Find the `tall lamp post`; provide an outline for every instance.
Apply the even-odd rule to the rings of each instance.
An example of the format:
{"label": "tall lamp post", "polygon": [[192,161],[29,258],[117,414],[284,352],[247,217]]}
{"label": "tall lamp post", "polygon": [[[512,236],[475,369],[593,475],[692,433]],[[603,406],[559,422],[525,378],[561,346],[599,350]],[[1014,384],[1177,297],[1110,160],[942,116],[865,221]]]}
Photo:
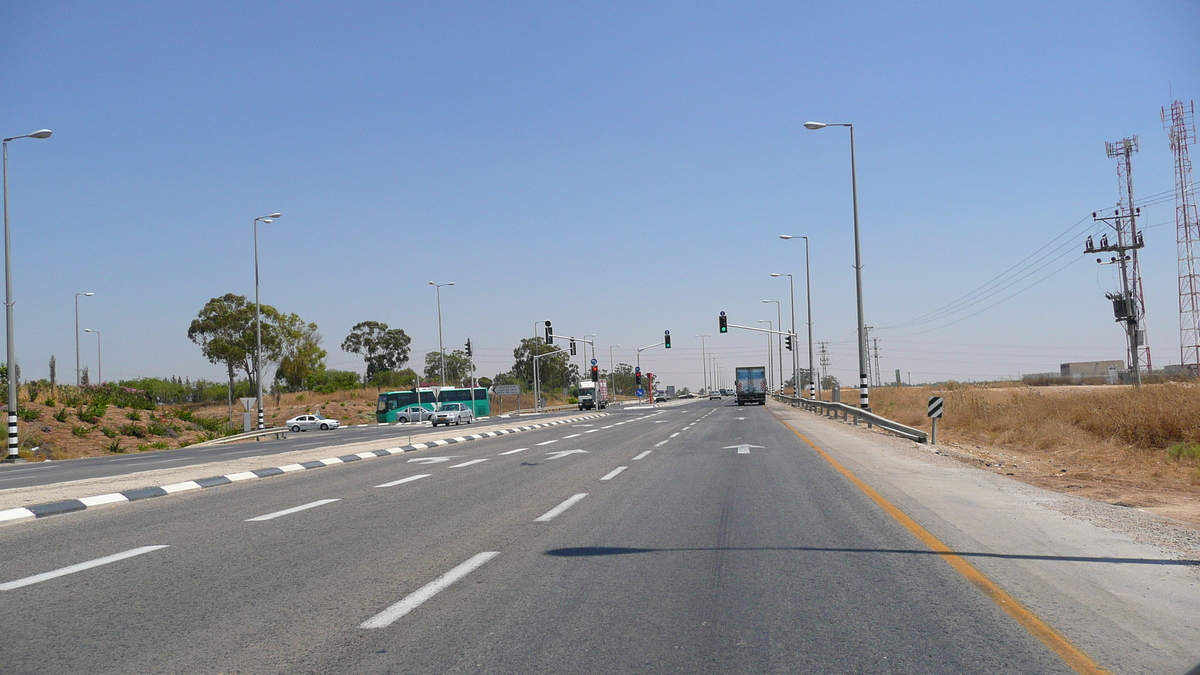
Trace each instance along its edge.
{"label": "tall lamp post", "polygon": [[707,361],[705,345],[705,338],[712,336],[707,334],[703,335],[699,335],[693,336],[702,339],[702,360],[703,380],[705,392],[706,394],[708,391],[708,376]]}
{"label": "tall lamp post", "polygon": [[264,429],[264,417],[261,370],[262,351],[261,338],[261,321],[259,287],[259,266],[258,257],[257,226],[260,221],[269,225],[273,220],[281,217],[281,213],[275,213],[266,216],[255,218],[253,223],[254,239],[255,285],[255,320],[256,336],[255,369],[257,412],[257,429]]}
{"label": "tall lamp post", "polygon": [[779,235],[782,240],[803,239],[805,242],[806,294],[809,362],[810,381],[809,386],[809,399],[816,399],[816,393],[812,328],[811,283],[809,249],[809,238],[805,236],[796,237],[789,235]]}
{"label": "tall lamp post", "polygon": [[101,385],[103,384],[102,371],[101,346],[101,332],[102,331],[84,328],[84,332],[94,333],[97,337],[97,383]]}
{"label": "tall lamp post", "polygon": [[29,134],[3,139],[3,197],[6,301],[7,365],[7,385],[8,403],[7,407],[8,429],[8,453],[3,461],[14,462],[19,460],[17,384],[14,333],[13,308],[14,304],[12,289],[10,232],[9,223],[7,170],[8,166],[8,155],[7,146],[10,141],[25,138],[45,139],[53,135],[49,129],[43,129]]}
{"label": "tall lamp post", "polygon": [[[784,367],[782,355],[783,343],[783,339],[777,339],[777,348],[779,372],[779,390],[782,394],[782,383],[784,379],[783,368]],[[782,331],[781,304],[779,300],[763,300],[762,303],[773,303],[777,305],[777,319],[776,323]]]}
{"label": "tall lamp post", "polygon": [[92,297],[96,294],[90,292],[86,293],[78,292],[75,295],[75,331],[76,353],[76,372],[77,386],[81,386],[80,371],[80,360],[79,317],[79,306],[78,301],[80,296]]}
{"label": "tall lamp post", "polygon": [[439,343],[441,386],[445,388],[445,366],[444,351],[442,333],[442,321],[440,303],[440,288],[443,286],[453,286],[454,282],[439,284],[429,280],[428,284],[434,286],[436,291],[437,297],[438,323],[439,329]]}
{"label": "tall lamp post", "polygon": [[620,343],[615,345],[610,345],[609,349],[610,353],[610,366],[609,377],[612,388],[612,399],[615,404],[617,393],[615,383],[615,368],[612,349],[615,347],[621,347]]}
{"label": "tall lamp post", "polygon": [[[772,332],[767,334],[768,340],[767,350],[768,360],[767,370],[768,374],[768,381],[772,375],[773,377],[773,362],[772,349],[774,336]],[[767,323],[770,330],[775,331],[774,322],[771,320],[758,320],[759,323]]]}
{"label": "tall lamp post", "polygon": [[[792,274],[780,273],[771,273],[770,276],[775,277],[788,277],[791,297],[791,327],[790,331],[792,336],[796,336],[795,325],[794,286],[794,278]],[[793,374],[793,396],[799,397],[798,360],[794,343],[792,348]]]}
{"label": "tall lamp post", "polygon": [[867,380],[867,359],[866,334],[863,303],[861,250],[860,246],[855,155],[854,128],[852,123],[837,123],[805,122],[804,127],[810,130],[816,130],[831,126],[843,126],[849,128],[852,181],[852,192],[855,258],[859,355],[860,387],[860,407],[869,410],[869,384]]}

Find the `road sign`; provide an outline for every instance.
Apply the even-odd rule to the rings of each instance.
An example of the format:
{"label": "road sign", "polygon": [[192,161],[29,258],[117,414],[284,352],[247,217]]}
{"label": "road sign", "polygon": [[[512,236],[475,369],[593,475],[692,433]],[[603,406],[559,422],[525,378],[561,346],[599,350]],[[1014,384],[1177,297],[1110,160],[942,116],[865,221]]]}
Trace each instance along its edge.
{"label": "road sign", "polygon": [[493,392],[498,395],[502,396],[515,395],[519,395],[520,391],[520,385],[493,385]]}
{"label": "road sign", "polygon": [[639,398],[641,398],[645,396],[645,390],[641,388],[639,388],[635,391],[635,395]]}
{"label": "road sign", "polygon": [[596,366],[598,363],[596,359],[591,359],[590,363],[592,364],[590,365]]}
{"label": "road sign", "polygon": [[944,397],[930,397],[928,401],[928,409],[927,416],[933,418],[938,418],[943,416],[943,409]]}
{"label": "road sign", "polygon": [[240,398],[238,399],[242,404],[247,411],[251,411],[253,408],[253,406],[257,400],[255,397],[248,397],[244,398]]}

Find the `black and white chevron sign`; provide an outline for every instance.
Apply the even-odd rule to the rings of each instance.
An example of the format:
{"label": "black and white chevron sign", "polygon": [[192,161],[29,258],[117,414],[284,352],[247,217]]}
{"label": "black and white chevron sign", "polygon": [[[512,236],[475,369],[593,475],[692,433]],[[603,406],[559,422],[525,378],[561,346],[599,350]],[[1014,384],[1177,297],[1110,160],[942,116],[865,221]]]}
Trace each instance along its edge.
{"label": "black and white chevron sign", "polygon": [[943,405],[944,401],[943,397],[930,397],[928,403],[928,417],[935,418],[940,418],[943,414]]}

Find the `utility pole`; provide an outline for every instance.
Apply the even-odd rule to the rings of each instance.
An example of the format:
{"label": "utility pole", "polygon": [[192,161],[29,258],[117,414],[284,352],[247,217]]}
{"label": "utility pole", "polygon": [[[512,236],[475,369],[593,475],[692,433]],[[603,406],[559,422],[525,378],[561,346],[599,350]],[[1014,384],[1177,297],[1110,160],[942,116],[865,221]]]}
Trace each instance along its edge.
{"label": "utility pole", "polygon": [[1181,358],[1181,366],[1194,377],[1200,376],[1200,223],[1198,219],[1192,180],[1188,146],[1195,143],[1194,102],[1185,103],[1175,100],[1171,105],[1169,114],[1165,107],[1161,112],[1161,117],[1169,138],[1175,162],[1177,238]]}
{"label": "utility pole", "polygon": [[1142,384],[1142,368],[1149,372],[1152,368],[1150,350],[1146,340],[1144,299],[1137,250],[1144,247],[1143,237],[1136,227],[1136,217],[1141,213],[1134,203],[1131,170],[1131,155],[1138,150],[1138,137],[1134,136],[1117,142],[1105,142],[1108,157],[1117,159],[1117,171],[1120,190],[1120,200],[1112,216],[1102,217],[1094,212],[1093,219],[1108,225],[1116,232],[1116,243],[1109,243],[1107,232],[1102,236],[1097,247],[1090,236],[1085,242],[1085,255],[1100,252],[1115,252],[1108,263],[1097,257],[1097,264],[1115,264],[1119,267],[1121,279],[1120,293],[1109,293],[1105,295],[1113,304],[1115,320],[1125,325],[1127,341],[1127,361],[1137,387]]}
{"label": "utility pole", "polygon": [[882,387],[882,376],[879,359],[879,351],[878,338],[872,338],[874,347],[874,365],[875,387]]}
{"label": "utility pole", "polygon": [[827,369],[830,364],[830,360],[828,356],[828,341],[819,341],[820,349],[821,381],[823,384],[827,376]]}
{"label": "utility pole", "polygon": [[874,382],[872,371],[872,364],[870,356],[870,331],[874,328],[871,326],[863,326],[864,336],[864,363],[865,367],[864,374],[864,385],[869,386]]}

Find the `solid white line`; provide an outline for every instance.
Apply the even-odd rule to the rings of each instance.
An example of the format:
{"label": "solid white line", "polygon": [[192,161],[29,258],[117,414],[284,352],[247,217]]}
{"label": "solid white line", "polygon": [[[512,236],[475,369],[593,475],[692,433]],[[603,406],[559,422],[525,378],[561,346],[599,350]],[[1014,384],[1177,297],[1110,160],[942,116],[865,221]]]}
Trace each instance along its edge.
{"label": "solid white line", "polygon": [[506,455],[513,454],[529,449],[527,448],[520,448],[513,450],[500,453],[498,454],[502,455]]}
{"label": "solid white line", "polygon": [[621,466],[602,477],[600,480],[605,481],[610,480],[615,477],[627,468],[626,466]]}
{"label": "solid white line", "polygon": [[432,475],[430,474],[418,474],[394,481],[375,486],[378,488],[383,488],[390,487],[401,484],[414,481]]}
{"label": "solid white line", "polygon": [[10,590],[107,564],[153,551],[168,547],[168,545],[154,545],[141,547],[120,553],[73,565],[56,570],[5,583],[0,585],[0,591]]}
{"label": "solid white line", "polygon": [[639,460],[647,456],[653,452],[649,450],[643,452],[632,458],[633,461]]}
{"label": "solid white line", "polygon": [[568,439],[577,437],[581,435],[580,433],[578,433],[569,435],[563,437],[564,439]]}
{"label": "solid white line", "polygon": [[264,515],[248,519],[244,522],[251,522],[264,521],[291,514],[334,502],[339,501],[339,499],[323,499],[307,504]]}
{"label": "solid white line", "polygon": [[669,439],[665,439],[655,444],[655,447],[659,447],[669,442]]}
{"label": "solid white line", "polygon": [[462,463],[450,466],[447,468],[457,468],[464,467],[479,463],[489,461],[485,458],[481,459],[472,460]]}
{"label": "solid white line", "polygon": [[588,493],[580,493],[571,497],[538,518],[533,522],[548,522],[568,509],[576,503],[588,495]]}
{"label": "solid white line", "polygon": [[21,507],[0,511],[0,522],[5,522],[13,520],[17,520],[27,518],[33,518],[37,515],[25,508]]}
{"label": "solid white line", "polygon": [[558,442],[558,438],[553,440],[549,440],[544,442],[538,443],[535,445],[542,446]]}
{"label": "solid white line", "polygon": [[440,592],[496,556],[499,552],[491,551],[478,554],[444,574],[425,586],[406,597],[360,625],[364,629],[383,628],[388,626]]}

